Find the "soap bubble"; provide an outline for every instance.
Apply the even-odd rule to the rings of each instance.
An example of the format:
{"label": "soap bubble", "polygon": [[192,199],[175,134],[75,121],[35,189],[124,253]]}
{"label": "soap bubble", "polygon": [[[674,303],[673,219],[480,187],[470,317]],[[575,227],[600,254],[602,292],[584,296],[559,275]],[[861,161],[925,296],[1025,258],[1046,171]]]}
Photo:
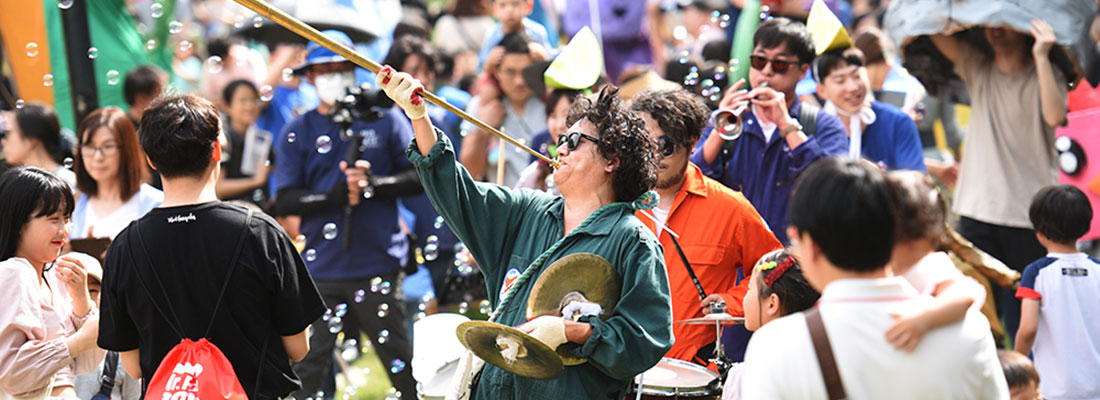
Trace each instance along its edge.
{"label": "soap bubble", "polygon": [[191,49],[193,45],[190,41],[186,40],[183,40],[179,42],[178,48],[180,52],[185,52]]}
{"label": "soap bubble", "polygon": [[464,302],[461,302],[458,309],[458,313],[461,314],[465,314],[469,310],[469,306],[468,302],[462,301]]}
{"label": "soap bubble", "polygon": [[376,277],[371,280],[371,291],[374,292],[379,292],[380,288],[381,288],[382,280],[380,277]]}
{"label": "soap bubble", "polygon": [[66,157],[63,161],[63,166],[68,169],[72,169],[74,160],[70,157]]}
{"label": "soap bubble", "polygon": [[391,289],[391,283],[388,281],[384,281],[380,286],[379,292],[383,295],[387,295],[390,293]]}
{"label": "soap bubble", "polygon": [[160,18],[163,14],[163,5],[159,3],[153,3],[150,8],[151,12],[151,16],[154,18]]}
{"label": "soap bubble", "polygon": [[406,363],[400,359],[394,359],[391,363],[390,372],[393,374],[397,374],[403,372],[406,366]]}
{"label": "soap bubble", "polygon": [[315,261],[317,257],[317,251],[314,249],[309,249],[305,251],[305,257],[306,261],[311,262]]}
{"label": "soap bubble", "polygon": [[174,20],[170,22],[169,27],[169,33],[172,34],[177,34],[182,31],[183,27],[183,23],[177,20]]}
{"label": "soap bubble", "polygon": [[318,154],[325,154],[329,153],[332,149],[332,142],[330,137],[326,135],[320,135],[316,140],[316,146]]}
{"label": "soap bubble", "polygon": [[435,219],[433,226],[436,229],[441,229],[445,222],[443,217],[438,215]]}
{"label": "soap bubble", "polygon": [[262,17],[258,16],[257,16],[253,18],[252,23],[254,28],[261,28],[264,22]]}
{"label": "soap bubble", "polygon": [[34,57],[38,55],[39,49],[39,45],[35,42],[28,42],[26,46],[25,47],[27,56],[32,57]]}
{"label": "soap bubble", "polygon": [[208,72],[212,74],[216,74],[222,71],[223,66],[222,61],[223,61],[221,57],[216,55],[208,58],[206,62],[206,68]]}
{"label": "soap bubble", "polygon": [[379,331],[378,336],[376,339],[377,345],[381,345],[385,344],[388,340],[390,333],[387,329],[382,329],[384,330]]}
{"label": "soap bubble", "polygon": [[333,310],[333,314],[334,316],[342,318],[342,317],[346,316],[348,307],[346,303],[341,303],[337,305],[336,305]]}
{"label": "soap bubble", "polygon": [[243,27],[245,23],[245,17],[242,15],[238,15],[234,17],[234,21],[233,26],[238,29]]}
{"label": "soap bubble", "polygon": [[120,73],[116,70],[109,70],[107,73],[107,84],[113,86],[118,84],[120,80]]}
{"label": "soap bubble", "polygon": [[289,68],[284,68],[282,71],[282,79],[284,82],[288,82],[292,80],[293,80],[294,76],[293,73],[293,69]]}
{"label": "soap bubble", "polygon": [[365,299],[366,293],[367,292],[363,289],[358,289],[355,293],[354,297],[354,301],[357,303],[361,303]]}
{"label": "soap bubble", "polygon": [[487,300],[482,300],[479,304],[479,313],[487,315],[491,313],[490,302]]}
{"label": "soap bubble", "polygon": [[72,6],[74,2],[73,0],[59,0],[58,2],[58,6],[60,9],[64,9],[66,10],[72,7]]}
{"label": "soap bubble", "polygon": [[53,86],[54,81],[54,77],[51,73],[47,73],[43,75],[43,84],[45,87],[49,87]]}
{"label": "soap bubble", "polygon": [[260,96],[260,100],[264,102],[268,102],[272,100],[274,93],[274,88],[270,85],[263,85],[259,90]]}
{"label": "soap bubble", "polygon": [[296,140],[296,133],[293,132],[289,132],[287,137],[288,143],[294,143]]}
{"label": "soap bubble", "polygon": [[342,325],[342,317],[338,317],[334,315],[328,321],[328,329],[330,333],[335,334],[341,331],[343,326]]}
{"label": "soap bubble", "polygon": [[378,318],[385,318],[389,313],[390,306],[387,303],[383,303],[379,305],[377,313]]}
{"label": "soap bubble", "polygon": [[337,226],[334,222],[327,222],[323,227],[323,235],[326,240],[331,240],[335,239],[338,235]]}
{"label": "soap bubble", "polygon": [[88,50],[87,54],[89,59],[96,59],[98,55],[98,49],[95,47],[90,47]]}
{"label": "soap bubble", "polygon": [[340,352],[341,357],[345,362],[351,363],[355,361],[358,357],[360,353],[357,340],[353,338],[347,340],[342,344]]}
{"label": "soap bubble", "polygon": [[157,41],[154,39],[150,39],[146,41],[145,46],[148,51],[151,51],[155,49],[157,45]]}

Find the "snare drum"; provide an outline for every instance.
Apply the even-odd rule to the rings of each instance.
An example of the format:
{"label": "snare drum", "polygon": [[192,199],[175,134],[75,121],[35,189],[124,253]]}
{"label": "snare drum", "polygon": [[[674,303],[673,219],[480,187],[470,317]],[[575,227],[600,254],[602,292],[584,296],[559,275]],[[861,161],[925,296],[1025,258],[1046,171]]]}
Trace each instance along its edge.
{"label": "snare drum", "polygon": [[451,383],[456,371],[459,358],[466,352],[455,334],[458,325],[471,319],[459,314],[440,313],[421,318],[413,324],[413,357],[412,361],[413,375],[418,384],[418,398],[432,400],[438,399],[442,400],[450,388]]}
{"label": "snare drum", "polygon": [[716,400],[720,398],[720,392],[711,387],[711,383],[715,381],[720,375],[706,368],[696,364],[672,358],[663,358],[656,366],[636,377],[624,400],[633,400],[637,398],[640,385],[641,399],[675,399]]}

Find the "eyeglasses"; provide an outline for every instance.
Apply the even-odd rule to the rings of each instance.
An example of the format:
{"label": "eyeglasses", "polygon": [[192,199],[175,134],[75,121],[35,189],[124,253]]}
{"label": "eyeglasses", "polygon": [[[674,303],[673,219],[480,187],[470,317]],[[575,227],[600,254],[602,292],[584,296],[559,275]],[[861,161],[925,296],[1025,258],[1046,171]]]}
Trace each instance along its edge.
{"label": "eyeglasses", "polygon": [[558,142],[558,148],[565,147],[570,151],[574,151],[580,145],[580,141],[582,138],[596,144],[600,143],[600,140],[589,135],[578,132],[572,132],[560,136]]}
{"label": "eyeglasses", "polygon": [[116,154],[119,148],[117,145],[108,145],[97,147],[89,144],[85,144],[81,146],[82,153],[86,156],[93,156],[97,152],[106,157],[112,156]]}
{"label": "eyeglasses", "polygon": [[666,158],[671,157],[675,153],[676,147],[676,143],[671,140],[668,136],[662,136],[656,139],[662,156]]}
{"label": "eyeglasses", "polygon": [[770,59],[762,56],[752,55],[750,58],[750,63],[752,68],[758,70],[763,70],[770,61],[773,71],[779,74],[786,73],[790,67],[799,63],[796,61],[789,61],[777,59]]}

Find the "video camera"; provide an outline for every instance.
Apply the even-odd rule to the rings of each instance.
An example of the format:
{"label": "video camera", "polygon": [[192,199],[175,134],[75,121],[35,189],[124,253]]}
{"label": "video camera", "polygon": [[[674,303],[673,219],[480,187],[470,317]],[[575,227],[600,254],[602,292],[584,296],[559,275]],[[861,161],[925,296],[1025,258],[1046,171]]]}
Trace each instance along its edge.
{"label": "video camera", "polygon": [[329,116],[330,121],[343,127],[348,127],[355,121],[363,121],[368,122],[380,120],[384,115],[380,109],[391,108],[395,103],[379,88],[373,87],[369,84],[365,83],[358,86],[348,87],[346,95],[341,98],[337,99]]}

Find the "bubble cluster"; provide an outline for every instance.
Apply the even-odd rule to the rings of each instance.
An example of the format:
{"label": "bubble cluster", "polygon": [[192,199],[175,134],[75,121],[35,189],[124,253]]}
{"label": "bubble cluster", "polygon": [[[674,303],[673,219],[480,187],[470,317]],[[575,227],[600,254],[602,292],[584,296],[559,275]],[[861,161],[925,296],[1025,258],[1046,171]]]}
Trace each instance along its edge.
{"label": "bubble cluster", "polygon": [[398,374],[405,370],[406,364],[403,360],[399,359],[395,359],[391,361],[390,372],[393,374]]}
{"label": "bubble cluster", "polygon": [[429,262],[434,261],[438,259],[439,253],[439,237],[435,235],[431,235],[426,239],[426,243],[424,249],[424,259]]}

